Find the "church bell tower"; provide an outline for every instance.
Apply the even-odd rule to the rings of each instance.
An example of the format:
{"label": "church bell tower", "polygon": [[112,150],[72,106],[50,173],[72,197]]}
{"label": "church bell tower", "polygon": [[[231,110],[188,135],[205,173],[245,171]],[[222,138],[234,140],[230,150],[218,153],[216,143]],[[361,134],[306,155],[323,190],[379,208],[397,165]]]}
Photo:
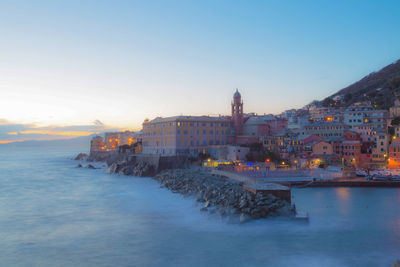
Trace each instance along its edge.
{"label": "church bell tower", "polygon": [[234,92],[233,101],[231,105],[232,107],[232,116],[231,121],[232,119],[232,125],[235,131],[235,136],[242,135],[243,133],[243,103],[241,99],[241,95],[238,90],[237,88],[235,94]]}

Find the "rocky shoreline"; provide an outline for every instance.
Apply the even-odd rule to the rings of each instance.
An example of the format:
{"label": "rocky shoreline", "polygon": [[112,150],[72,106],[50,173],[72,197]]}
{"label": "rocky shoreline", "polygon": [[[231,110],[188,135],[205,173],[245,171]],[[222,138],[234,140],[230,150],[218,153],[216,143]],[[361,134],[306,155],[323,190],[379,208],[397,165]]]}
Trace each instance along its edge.
{"label": "rocky shoreline", "polygon": [[191,166],[187,168],[178,168],[162,170],[158,172],[154,166],[146,162],[131,162],[125,159],[109,163],[106,173],[112,174],[127,175],[141,177],[150,177],[156,180],[164,187],[174,192],[186,196],[193,196],[200,207],[201,211],[216,215],[222,218],[226,218],[227,222],[238,222],[242,223],[254,219],[268,218],[281,216],[292,217],[296,214],[295,207],[286,201],[279,198],[271,194],[261,193],[255,194],[244,189],[242,182],[235,181],[224,176],[213,174],[209,171],[203,168],[195,166]]}

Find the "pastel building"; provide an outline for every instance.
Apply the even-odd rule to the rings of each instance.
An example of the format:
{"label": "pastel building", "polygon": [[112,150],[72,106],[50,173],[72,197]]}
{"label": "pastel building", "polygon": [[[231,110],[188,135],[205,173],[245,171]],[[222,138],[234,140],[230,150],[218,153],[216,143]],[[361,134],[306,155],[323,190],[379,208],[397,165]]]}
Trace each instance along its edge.
{"label": "pastel building", "polygon": [[223,145],[227,145],[228,141],[228,136],[230,136],[231,122],[228,117],[190,116],[174,116],[176,117],[158,118],[150,121],[146,120],[143,124],[142,135],[143,154],[174,155],[191,155],[196,156],[200,153],[208,153],[208,149],[213,146]]}
{"label": "pastel building", "polygon": [[119,146],[124,145],[130,145],[137,142],[138,141],[140,141],[141,137],[141,133],[139,132],[123,131],[125,132],[106,132],[105,135],[104,145],[106,149],[110,150],[114,150],[118,149]]}
{"label": "pastel building", "polygon": [[400,125],[397,125],[393,127],[394,129],[394,133],[397,139],[398,138],[400,137]]}
{"label": "pastel building", "polygon": [[337,122],[317,122],[315,123],[309,124],[304,127],[304,133],[307,135],[316,135],[325,138],[335,137],[339,137],[343,135],[343,133],[349,129],[349,126],[345,124]]}
{"label": "pastel building", "polygon": [[268,122],[264,116],[255,116],[247,119],[243,126],[243,135],[248,136],[252,136],[256,137],[263,136],[271,136],[271,132],[270,127],[268,124]]}
{"label": "pastel building", "polygon": [[353,105],[345,110],[344,115],[344,123],[350,126],[350,128],[354,128],[355,126],[364,125],[372,126],[374,128],[380,129],[386,131],[387,127],[388,112],[385,110],[375,110],[372,106],[366,105]]}
{"label": "pastel building", "polygon": [[400,139],[396,139],[398,138],[394,139],[389,147],[389,151],[388,166],[390,169],[400,169]]}
{"label": "pastel building", "polygon": [[397,98],[394,102],[394,106],[389,109],[389,116],[391,120],[395,118],[395,117],[399,117],[400,115],[400,100]]}
{"label": "pastel building", "polygon": [[105,145],[104,147],[103,138],[100,136],[96,136],[92,138],[90,144],[90,152],[102,151],[102,150],[106,149]]}
{"label": "pastel building", "polygon": [[315,155],[329,155],[333,154],[333,148],[331,144],[327,142],[323,141],[316,141],[312,146],[312,154]]}

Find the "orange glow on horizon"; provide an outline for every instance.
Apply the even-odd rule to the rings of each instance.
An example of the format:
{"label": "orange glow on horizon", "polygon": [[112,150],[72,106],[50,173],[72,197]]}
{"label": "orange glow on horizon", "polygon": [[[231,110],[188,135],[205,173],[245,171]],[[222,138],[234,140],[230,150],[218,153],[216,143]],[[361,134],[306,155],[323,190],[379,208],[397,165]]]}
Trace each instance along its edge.
{"label": "orange glow on horizon", "polygon": [[7,144],[17,142],[21,142],[25,141],[21,139],[19,140],[0,140],[0,144]]}
{"label": "orange glow on horizon", "polygon": [[27,134],[37,134],[48,135],[67,136],[72,136],[76,137],[83,136],[88,136],[92,134],[99,134],[100,132],[79,131],[61,131],[43,130],[23,130],[25,131],[13,132],[7,132],[8,135]]}

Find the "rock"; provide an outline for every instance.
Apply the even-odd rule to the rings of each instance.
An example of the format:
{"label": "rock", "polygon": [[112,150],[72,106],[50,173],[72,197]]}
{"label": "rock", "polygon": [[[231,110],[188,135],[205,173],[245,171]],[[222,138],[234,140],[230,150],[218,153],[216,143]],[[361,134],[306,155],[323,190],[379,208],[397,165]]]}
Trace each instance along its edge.
{"label": "rock", "polygon": [[249,221],[250,219],[246,214],[242,213],[240,216],[240,220],[239,218],[240,223],[244,223]]}
{"label": "rock", "polygon": [[89,156],[85,153],[79,153],[75,158],[74,160],[86,160]]}
{"label": "rock", "polygon": [[89,164],[84,168],[91,169],[96,169],[93,165]]}
{"label": "rock", "polygon": [[105,172],[106,173],[111,174],[116,173],[118,168],[118,164],[116,163],[112,163],[114,164],[111,164]]}
{"label": "rock", "polygon": [[82,168],[83,167],[82,164],[79,164],[75,167],[78,168]]}
{"label": "rock", "polygon": [[392,264],[391,267],[400,267],[400,260],[398,260]]}
{"label": "rock", "polygon": [[[225,177],[218,175],[212,176],[210,172],[199,169],[172,169],[165,170],[154,176],[155,180],[159,181],[161,185],[174,192],[184,195],[195,195],[196,202],[204,202],[201,207],[200,211],[207,211],[211,214],[218,212],[218,216],[227,220],[231,221],[231,218],[236,218],[236,222],[246,222],[250,220],[270,217],[275,216],[286,216],[290,215],[294,212],[290,204],[270,194],[259,193],[255,195],[243,189],[243,183],[239,183],[233,182]],[[133,169],[134,175],[141,176],[146,176],[146,174],[152,166],[145,163],[138,163],[133,165]],[[120,171],[125,172],[125,168]]]}

